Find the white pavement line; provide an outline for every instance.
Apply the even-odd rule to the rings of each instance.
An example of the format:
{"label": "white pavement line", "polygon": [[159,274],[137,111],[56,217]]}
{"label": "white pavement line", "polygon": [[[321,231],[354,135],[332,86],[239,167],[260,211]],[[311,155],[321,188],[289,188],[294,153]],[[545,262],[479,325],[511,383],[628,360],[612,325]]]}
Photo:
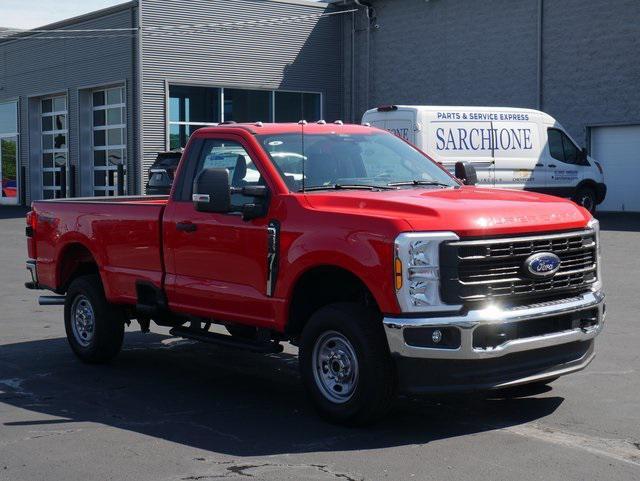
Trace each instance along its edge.
{"label": "white pavement line", "polygon": [[502,430],[512,433],[546,442],[586,451],[637,466],[640,466],[640,443],[636,443],[620,439],[601,438],[588,436],[580,434],[562,431],[534,423],[531,423],[523,425],[509,427]]}

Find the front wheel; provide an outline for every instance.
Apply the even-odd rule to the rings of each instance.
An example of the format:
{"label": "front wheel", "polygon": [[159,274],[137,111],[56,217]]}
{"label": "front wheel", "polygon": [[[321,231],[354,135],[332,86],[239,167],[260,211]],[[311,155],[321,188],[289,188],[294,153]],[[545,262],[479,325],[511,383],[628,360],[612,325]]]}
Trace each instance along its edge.
{"label": "front wheel", "polygon": [[352,425],[366,425],[378,420],[388,411],[395,396],[396,383],[394,366],[389,351],[379,314],[359,304],[342,303],[325,306],[314,313],[302,332],[300,343],[300,363],[301,375],[306,389],[313,403],[321,416],[331,422]]}
{"label": "front wheel", "polygon": [[596,205],[597,203],[595,190],[589,187],[581,187],[576,193],[574,199],[575,202],[586,209],[591,213],[594,214],[596,210]]}
{"label": "front wheel", "polygon": [[68,341],[74,353],[83,361],[89,363],[102,363],[110,360],[118,354],[122,345],[124,333],[124,314],[120,307],[109,304],[105,297],[101,281],[97,275],[87,275],[75,279],[71,284],[67,292],[64,310],[65,328]]}

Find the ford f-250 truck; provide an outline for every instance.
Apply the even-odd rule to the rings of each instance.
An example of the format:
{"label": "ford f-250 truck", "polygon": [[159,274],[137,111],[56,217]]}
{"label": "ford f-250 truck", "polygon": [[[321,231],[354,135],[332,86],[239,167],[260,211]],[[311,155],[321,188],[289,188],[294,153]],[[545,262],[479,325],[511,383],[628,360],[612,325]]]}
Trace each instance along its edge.
{"label": "ford f-250 truck", "polygon": [[[263,352],[279,351],[283,340],[298,346],[301,377],[313,403],[324,418],[341,423],[364,424],[382,416],[397,392],[412,393],[500,388],[529,383],[545,383],[583,368],[594,358],[594,339],[603,327],[605,307],[600,274],[599,226],[586,210],[569,201],[540,194],[473,187],[474,168],[459,163],[454,177],[410,144],[387,132],[366,126],[302,122],[298,124],[234,124],[201,129],[193,134],[183,155],[170,196],[36,201],[27,217],[29,288],[53,290],[56,296],[41,296],[41,304],[63,304],[67,337],[73,351],[83,361],[95,363],[112,359],[122,347],[124,326],[135,318],[146,332],[151,322],[172,328],[172,335]],[[231,335],[209,331],[212,323],[224,324]]]}

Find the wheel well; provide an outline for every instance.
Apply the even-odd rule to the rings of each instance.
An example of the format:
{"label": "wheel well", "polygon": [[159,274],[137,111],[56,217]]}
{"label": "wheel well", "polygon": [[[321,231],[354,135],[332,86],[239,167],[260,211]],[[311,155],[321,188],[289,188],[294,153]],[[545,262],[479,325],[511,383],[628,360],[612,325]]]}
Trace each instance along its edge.
{"label": "wheel well", "polygon": [[379,309],[373,296],[362,280],[352,273],[342,268],[331,266],[321,266],[308,271],[301,276],[295,285],[289,310],[289,317],[286,330],[287,334],[294,336],[298,336],[311,315],[320,308],[326,305],[338,302],[355,302],[372,307],[377,310]]}
{"label": "wheel well", "polygon": [[596,182],[590,179],[588,179],[581,181],[576,187],[576,194],[582,188],[587,187],[593,190],[597,195],[597,186]]}
{"label": "wheel well", "polygon": [[61,254],[57,263],[59,267],[58,278],[58,287],[57,291],[62,292],[66,292],[69,286],[73,280],[80,276],[90,274],[98,274],[99,270],[97,262],[89,250],[83,244],[75,243],[67,246]]}

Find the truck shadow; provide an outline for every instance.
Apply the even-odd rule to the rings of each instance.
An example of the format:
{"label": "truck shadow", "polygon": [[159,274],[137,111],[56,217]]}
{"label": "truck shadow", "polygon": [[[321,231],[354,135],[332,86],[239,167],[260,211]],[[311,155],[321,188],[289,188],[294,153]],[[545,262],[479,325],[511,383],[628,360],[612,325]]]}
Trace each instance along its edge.
{"label": "truck shadow", "polygon": [[19,421],[3,418],[1,429],[9,436],[13,428],[34,426],[57,429],[67,423],[91,422],[126,430],[201,449],[237,456],[253,456],[300,452],[369,449],[415,444],[522,424],[551,414],[563,402],[563,398],[554,396],[536,397],[501,397],[484,395],[431,397],[423,399],[401,399],[383,422],[368,429],[351,429],[328,424],[320,420],[304,397],[297,373],[297,356],[287,353],[265,356],[197,344],[160,335],[132,333],[126,336],[125,349],[112,364],[99,366],[83,365],[70,353],[65,339],[51,339],[4,345],[0,349],[0,402],[42,414],[42,419]]}

